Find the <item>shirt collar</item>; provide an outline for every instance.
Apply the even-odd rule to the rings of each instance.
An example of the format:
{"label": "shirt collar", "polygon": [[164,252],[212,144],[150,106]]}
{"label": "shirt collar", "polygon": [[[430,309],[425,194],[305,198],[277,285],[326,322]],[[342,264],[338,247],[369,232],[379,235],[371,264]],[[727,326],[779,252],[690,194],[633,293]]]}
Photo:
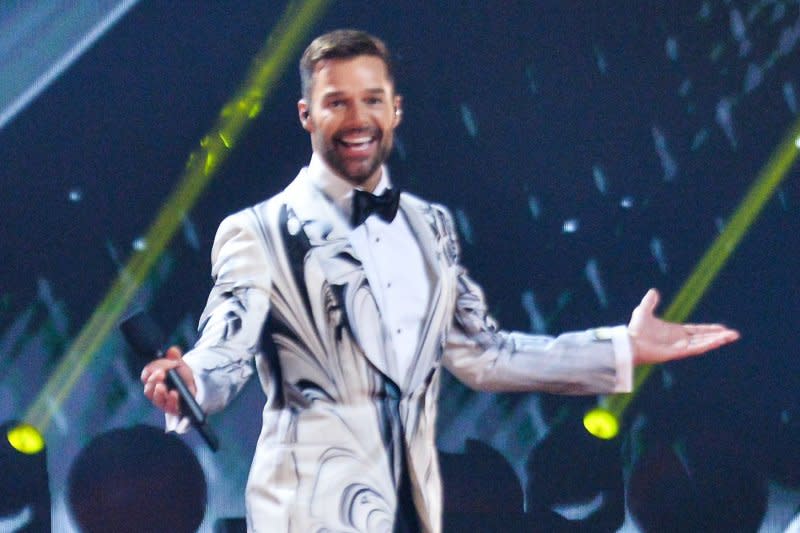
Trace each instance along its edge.
{"label": "shirt collar", "polygon": [[[336,174],[317,153],[313,153],[306,172],[312,184],[328,197],[332,202],[343,214],[349,221],[352,211],[352,202],[353,190],[357,188]],[[373,194],[380,195],[387,189],[391,187],[391,183],[387,166],[381,165],[381,176]]]}

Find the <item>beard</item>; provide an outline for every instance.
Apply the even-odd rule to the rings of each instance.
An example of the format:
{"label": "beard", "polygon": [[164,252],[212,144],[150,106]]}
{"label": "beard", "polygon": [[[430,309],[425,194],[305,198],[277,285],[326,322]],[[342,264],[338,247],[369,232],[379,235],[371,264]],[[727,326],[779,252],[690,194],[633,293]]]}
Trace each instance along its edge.
{"label": "beard", "polygon": [[344,157],[340,152],[341,144],[340,138],[354,132],[350,131],[337,133],[329,142],[324,142],[323,158],[329,167],[336,173],[350,183],[359,187],[369,180],[388,158],[391,152],[392,146],[391,136],[386,137],[379,129],[375,128],[364,132],[374,137],[377,145],[374,154],[362,160],[356,160]]}

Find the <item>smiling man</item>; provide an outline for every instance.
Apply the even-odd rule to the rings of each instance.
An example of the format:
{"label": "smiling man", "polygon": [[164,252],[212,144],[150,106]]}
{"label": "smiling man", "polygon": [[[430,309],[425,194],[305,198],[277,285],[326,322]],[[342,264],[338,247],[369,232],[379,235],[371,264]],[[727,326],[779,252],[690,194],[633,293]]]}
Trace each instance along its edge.
{"label": "smiling man", "polygon": [[309,165],[277,196],[222,221],[212,251],[213,287],[200,323],[200,339],[185,357],[173,346],[165,359],[152,362],[142,372],[145,395],[168,414],[168,427],[181,429],[179,397],[164,384],[165,371],[176,367],[203,408],[211,412],[221,410],[253,375],[253,362],[268,401],[246,491],[249,531],[434,532],[441,531],[442,493],[435,444],[436,405],[442,367],[476,390],[543,391],[578,394],[630,391],[634,364],[657,363],[702,353],[739,338],[736,332],[719,325],[683,325],[666,323],[653,316],[659,294],[649,290],[626,327],[601,328],[549,337],[500,330],[488,314],[482,291],[460,264],[457,236],[447,209],[393,189],[386,163],[402,113],[400,96],[396,94],[388,51],[382,41],[362,31],[340,30],[320,36],[311,43],[301,59],[302,97],[298,104],[300,123],[309,132],[313,152]]}
{"label": "smiling man", "polygon": [[399,123],[402,113],[400,96],[395,94],[393,81],[388,71],[388,65],[381,56],[362,55],[346,58],[330,58],[314,62],[309,54],[305,54],[302,65],[303,79],[303,98],[297,103],[302,125],[311,135],[312,148],[315,154],[319,154],[334,173],[354,186],[372,192],[376,187],[381,176],[381,166],[389,156],[393,142],[393,132]]}

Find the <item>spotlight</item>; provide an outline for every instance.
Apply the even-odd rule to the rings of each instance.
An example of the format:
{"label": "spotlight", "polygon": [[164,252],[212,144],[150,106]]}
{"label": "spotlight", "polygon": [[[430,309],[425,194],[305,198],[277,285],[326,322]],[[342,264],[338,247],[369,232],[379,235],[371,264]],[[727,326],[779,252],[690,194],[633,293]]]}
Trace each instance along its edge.
{"label": "spotlight", "polygon": [[19,452],[28,455],[36,455],[44,450],[44,440],[41,434],[33,426],[23,423],[13,426],[7,433],[7,440],[12,447]]}
{"label": "spotlight", "polygon": [[597,407],[586,413],[583,420],[583,424],[586,430],[593,435],[601,439],[608,440],[613,439],[619,432],[619,422],[616,416],[605,408]]}
{"label": "spotlight", "polygon": [[29,531],[50,531],[51,527],[50,509],[51,505],[46,458],[45,442],[41,434],[31,425],[14,421],[0,425],[0,517],[15,523],[15,529],[23,529]]}

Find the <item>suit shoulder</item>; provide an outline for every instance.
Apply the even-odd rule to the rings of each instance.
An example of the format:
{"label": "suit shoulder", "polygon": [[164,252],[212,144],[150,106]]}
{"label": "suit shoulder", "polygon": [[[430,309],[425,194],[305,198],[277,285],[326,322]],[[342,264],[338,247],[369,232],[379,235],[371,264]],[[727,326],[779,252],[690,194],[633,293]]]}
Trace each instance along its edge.
{"label": "suit shoulder", "polygon": [[403,197],[409,204],[418,209],[423,210],[432,210],[438,214],[442,214],[448,218],[452,218],[449,210],[445,205],[433,202],[431,202],[413,194],[403,191]]}
{"label": "suit shoulder", "polygon": [[214,265],[219,257],[229,257],[235,254],[240,256],[259,257],[264,261],[267,256],[266,251],[270,248],[278,218],[279,210],[283,204],[280,194],[269,199],[226,216],[219,225],[213,242],[211,257]]}
{"label": "suit shoulder", "polygon": [[228,215],[221,222],[219,228],[230,227],[243,227],[266,224],[270,220],[274,218],[272,214],[276,213],[285,202],[284,193],[282,192],[268,199]]}

